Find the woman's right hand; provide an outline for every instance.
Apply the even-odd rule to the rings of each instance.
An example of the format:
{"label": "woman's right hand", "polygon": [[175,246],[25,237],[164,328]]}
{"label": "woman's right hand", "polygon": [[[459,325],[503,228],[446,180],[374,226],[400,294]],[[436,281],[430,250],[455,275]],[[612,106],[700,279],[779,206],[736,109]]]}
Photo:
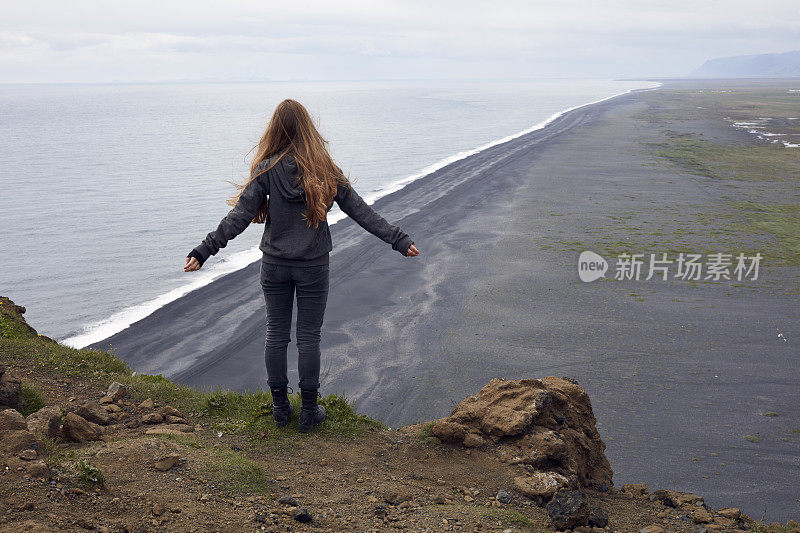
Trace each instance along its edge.
{"label": "woman's right hand", "polygon": [[184,267],[184,271],[186,272],[200,270],[201,266],[198,260],[194,257],[186,257],[186,263]]}
{"label": "woman's right hand", "polygon": [[416,248],[414,244],[411,244],[408,249],[406,253],[407,258],[408,257],[413,257],[419,255],[420,251]]}

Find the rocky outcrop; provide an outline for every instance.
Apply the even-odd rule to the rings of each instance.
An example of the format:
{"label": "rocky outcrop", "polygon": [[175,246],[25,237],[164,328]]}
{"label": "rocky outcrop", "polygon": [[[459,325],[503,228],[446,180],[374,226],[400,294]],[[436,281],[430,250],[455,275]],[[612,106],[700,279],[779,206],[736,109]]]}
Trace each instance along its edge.
{"label": "rocky outcrop", "polygon": [[460,442],[469,447],[491,445],[503,461],[520,467],[520,475],[515,480],[516,488],[526,496],[543,501],[549,499],[558,489],[611,486],[613,473],[605,454],[605,446],[596,428],[596,423],[588,394],[571,378],[546,377],[541,379],[508,380],[493,379],[475,395],[467,398],[457,405],[449,417],[435,421],[431,434],[444,442]]}

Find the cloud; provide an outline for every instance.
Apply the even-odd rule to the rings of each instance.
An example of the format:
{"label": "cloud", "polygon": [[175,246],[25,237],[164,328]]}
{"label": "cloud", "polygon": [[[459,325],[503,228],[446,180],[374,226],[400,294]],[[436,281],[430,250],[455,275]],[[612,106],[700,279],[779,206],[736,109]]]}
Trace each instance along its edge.
{"label": "cloud", "polygon": [[481,2],[455,1],[372,2],[344,0],[333,2],[252,2],[237,0],[224,3],[143,0],[138,2],[97,1],[7,3],[0,25],[0,81],[78,81],[78,75],[98,81],[113,79],[158,79],[162,72],[171,72],[176,79],[235,76],[237,71],[260,61],[273,67],[266,79],[302,76],[318,79],[368,78],[377,71],[394,73],[397,78],[422,76],[448,65],[443,74],[459,77],[481,75],[480,67],[492,75],[512,76],[533,64],[538,74],[582,76],[682,75],[712,56],[777,51],[794,48],[800,36],[800,11],[795,2],[775,1],[758,5],[736,1],[590,1],[586,0]]}

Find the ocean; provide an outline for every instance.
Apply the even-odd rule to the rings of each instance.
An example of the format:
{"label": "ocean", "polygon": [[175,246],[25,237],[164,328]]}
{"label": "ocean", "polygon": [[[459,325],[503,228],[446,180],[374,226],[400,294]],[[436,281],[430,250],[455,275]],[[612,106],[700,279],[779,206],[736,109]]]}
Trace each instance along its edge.
{"label": "ocean", "polygon": [[[295,98],[307,107],[328,140],[333,157],[351,179],[355,188],[369,203],[457,159],[542,126],[566,110],[634,89],[659,86],[656,82],[600,79],[547,79],[530,81],[275,82],[271,83],[0,85],[0,223],[4,229],[3,256],[0,265],[0,294],[27,308],[26,320],[42,334],[79,348],[112,335],[176,298],[259,259],[258,245],[263,225],[252,225],[197,272],[183,273],[186,254],[214,228],[231,208],[224,201],[235,191],[229,181],[243,182],[249,173],[248,152],[259,138],[275,106],[284,98]],[[336,206],[329,213],[331,224],[343,216]]]}

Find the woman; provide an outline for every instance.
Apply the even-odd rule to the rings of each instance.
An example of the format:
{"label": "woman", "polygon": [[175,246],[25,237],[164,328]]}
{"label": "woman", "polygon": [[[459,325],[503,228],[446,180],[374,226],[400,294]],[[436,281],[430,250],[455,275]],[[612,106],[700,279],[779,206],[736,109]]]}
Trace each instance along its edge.
{"label": "woman", "polygon": [[355,191],[327,151],[327,142],[316,129],[306,109],[296,101],[288,99],[279,104],[257,146],[251,169],[251,177],[228,202],[233,208],[220,223],[186,258],[185,272],[198,270],[207,259],[243,231],[252,222],[266,224],[259,248],[263,252],[260,279],[266,303],[267,327],[265,354],[268,382],[273,398],[273,416],[277,427],[285,426],[292,412],[287,393],[287,346],[289,342],[294,293],[298,294],[296,338],[302,406],[298,422],[298,431],[307,432],[326,419],[325,408],[317,405],[320,365],[320,337],[329,286],[329,252],[333,249],[326,215],[335,203],[361,226],[386,242],[408,258],[420,253],[409,236],[377,214]]}

